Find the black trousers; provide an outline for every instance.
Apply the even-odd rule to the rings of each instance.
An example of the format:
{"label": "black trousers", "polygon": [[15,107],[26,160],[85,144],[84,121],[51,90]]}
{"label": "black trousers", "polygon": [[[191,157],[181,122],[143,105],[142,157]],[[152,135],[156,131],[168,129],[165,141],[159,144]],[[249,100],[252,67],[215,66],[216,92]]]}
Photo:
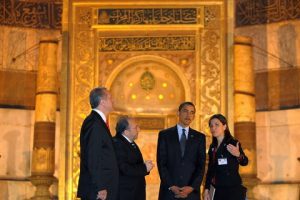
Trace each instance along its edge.
{"label": "black trousers", "polygon": [[246,196],[246,190],[247,190],[244,186],[240,185],[240,186],[231,187],[221,188],[216,188],[214,199],[215,200],[245,200]]}

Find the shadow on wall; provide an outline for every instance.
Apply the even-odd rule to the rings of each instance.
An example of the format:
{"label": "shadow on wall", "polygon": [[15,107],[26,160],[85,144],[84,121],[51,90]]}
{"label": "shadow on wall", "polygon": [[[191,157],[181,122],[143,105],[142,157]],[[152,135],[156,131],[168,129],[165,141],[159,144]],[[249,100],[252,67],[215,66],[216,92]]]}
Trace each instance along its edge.
{"label": "shadow on wall", "polygon": [[11,176],[15,176],[16,174],[16,152],[18,143],[18,139],[20,136],[20,132],[16,130],[11,130],[13,131],[8,131],[3,137],[3,139],[7,141],[7,147],[9,147],[7,153],[7,164],[6,175]]}
{"label": "shadow on wall", "polygon": [[[287,113],[282,113],[281,112],[280,119],[278,115],[271,115],[270,117],[270,121],[269,123],[271,124],[270,131],[269,139],[268,139],[270,147],[270,157],[272,161],[270,164],[271,164],[271,181],[274,183],[283,183],[289,180],[289,173],[292,173],[291,169],[293,166],[291,162],[290,163],[291,159],[290,155],[291,153],[290,145],[282,145],[284,140],[287,144],[289,144],[290,138],[290,134],[289,130],[286,125],[286,124],[290,123],[288,118]],[[277,122],[279,118],[281,123]]]}
{"label": "shadow on wall", "polygon": [[281,62],[280,64],[280,68],[291,67],[293,67],[288,65],[290,64],[294,66],[295,64],[296,66],[296,42],[297,36],[294,25],[290,24],[287,24],[280,26],[277,32],[278,36],[278,43],[279,57],[283,59],[287,63]]}
{"label": "shadow on wall", "polygon": [[299,84],[297,84],[299,79],[296,67],[297,63],[297,56],[296,52],[297,52],[296,46],[297,36],[294,25],[290,24],[286,24],[281,26],[280,26],[277,32],[278,36],[278,49],[279,57],[284,61],[280,62],[280,69],[289,69],[283,73],[288,73],[286,74],[280,73],[279,81],[280,85],[279,92],[279,98],[280,100],[279,105],[281,109],[287,108],[299,105],[299,98],[298,94],[299,88]]}

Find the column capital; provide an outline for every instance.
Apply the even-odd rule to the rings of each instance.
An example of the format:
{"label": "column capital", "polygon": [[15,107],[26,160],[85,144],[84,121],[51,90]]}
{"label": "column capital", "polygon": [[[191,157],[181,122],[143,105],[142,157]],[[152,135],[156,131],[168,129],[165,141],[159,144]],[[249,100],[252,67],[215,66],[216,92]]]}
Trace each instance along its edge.
{"label": "column capital", "polygon": [[57,39],[59,38],[49,37],[43,36],[45,37],[41,37],[40,39],[40,43],[53,43],[57,44],[59,40]]}
{"label": "column capital", "polygon": [[234,36],[234,44],[247,45],[252,46],[252,38],[247,36],[243,36],[238,35]]}

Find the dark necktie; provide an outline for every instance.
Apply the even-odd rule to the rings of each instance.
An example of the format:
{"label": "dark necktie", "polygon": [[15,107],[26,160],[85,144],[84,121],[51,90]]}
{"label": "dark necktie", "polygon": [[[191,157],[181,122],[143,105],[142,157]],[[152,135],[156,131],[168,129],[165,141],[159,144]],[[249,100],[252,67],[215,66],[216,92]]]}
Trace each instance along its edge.
{"label": "dark necktie", "polygon": [[182,158],[184,155],[185,148],[186,142],[186,136],[185,131],[187,130],[183,129],[182,128],[182,132],[180,140],[181,154]]}

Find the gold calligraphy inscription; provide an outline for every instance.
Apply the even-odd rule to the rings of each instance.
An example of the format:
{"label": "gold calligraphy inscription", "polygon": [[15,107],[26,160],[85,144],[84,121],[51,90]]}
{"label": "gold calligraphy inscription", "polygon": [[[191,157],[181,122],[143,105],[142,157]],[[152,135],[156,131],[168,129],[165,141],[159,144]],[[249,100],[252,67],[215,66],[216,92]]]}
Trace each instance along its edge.
{"label": "gold calligraphy inscription", "polygon": [[250,0],[237,0],[235,4],[236,26],[243,26],[248,25],[263,24],[282,21],[287,20],[300,19],[300,0],[288,0],[290,1],[282,0],[271,0],[273,1],[258,0],[254,1]]}
{"label": "gold calligraphy inscription", "polygon": [[51,1],[45,2],[39,1],[41,2],[28,1],[6,0],[0,0],[0,24],[3,25],[14,26],[18,26],[32,28],[61,29],[62,6],[62,2],[57,2]]}
{"label": "gold calligraphy inscription", "polygon": [[147,9],[139,8],[134,9],[98,9],[98,24],[105,25],[105,24],[114,25],[125,25],[132,24],[130,25],[139,24],[143,25],[152,24],[150,25],[157,24],[197,24],[197,17],[198,17],[196,8],[151,8]]}
{"label": "gold calligraphy inscription", "polygon": [[131,51],[184,51],[188,50],[191,51],[195,50],[195,36],[175,36],[171,37],[139,37],[117,38],[99,38],[98,43],[98,48],[99,52],[108,52]]}
{"label": "gold calligraphy inscription", "polygon": [[137,122],[142,130],[157,130],[164,129],[165,127],[165,118],[161,117],[136,117]]}

